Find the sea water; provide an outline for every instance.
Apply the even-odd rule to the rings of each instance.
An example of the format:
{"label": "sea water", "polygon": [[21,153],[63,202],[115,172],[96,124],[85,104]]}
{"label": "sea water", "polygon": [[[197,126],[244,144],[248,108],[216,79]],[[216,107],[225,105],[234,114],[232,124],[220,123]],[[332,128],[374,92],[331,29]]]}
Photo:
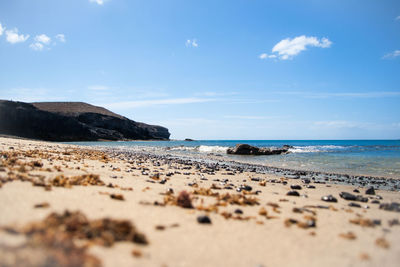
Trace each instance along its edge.
{"label": "sea water", "polygon": [[[195,141],[128,141],[106,142],[77,142],[73,144],[93,146],[114,147],[138,151],[145,151],[158,153],[163,152],[176,156],[180,156],[203,157],[209,155],[217,156],[223,160],[255,164],[298,170],[317,171],[348,174],[374,176],[396,178],[400,178],[400,140],[199,140]],[[226,154],[227,149],[238,144],[247,144],[259,147],[280,147],[284,145],[289,145],[294,147],[289,150],[290,154],[283,155],[261,156],[252,156],[230,155]]]}

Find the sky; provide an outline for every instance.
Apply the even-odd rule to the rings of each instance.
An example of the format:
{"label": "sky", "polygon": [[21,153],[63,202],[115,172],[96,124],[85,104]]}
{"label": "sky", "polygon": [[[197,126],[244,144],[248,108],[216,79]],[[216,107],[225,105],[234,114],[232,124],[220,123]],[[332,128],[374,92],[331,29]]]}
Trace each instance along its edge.
{"label": "sky", "polygon": [[0,99],[29,102],[40,101],[80,101],[102,106],[136,121],[166,126],[174,139],[400,139],[400,0],[284,0],[280,1],[242,0],[12,0],[0,0]]}

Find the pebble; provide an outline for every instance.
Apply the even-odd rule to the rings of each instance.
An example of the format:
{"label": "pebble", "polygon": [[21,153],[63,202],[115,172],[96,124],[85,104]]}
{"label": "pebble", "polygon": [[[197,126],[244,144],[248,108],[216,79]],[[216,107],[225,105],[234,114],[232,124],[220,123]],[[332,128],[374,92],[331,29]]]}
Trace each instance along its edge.
{"label": "pebble", "polygon": [[300,190],[303,188],[299,185],[291,185],[290,188],[294,190]]}
{"label": "pebble", "polygon": [[348,200],[355,201],[356,199],[356,195],[354,195],[350,193],[344,192],[342,192],[338,195],[340,195],[340,197],[346,200]]}
{"label": "pebble", "polygon": [[300,196],[300,194],[296,191],[289,191],[289,193],[288,191],[286,195],[291,196]]}
{"label": "pebble", "polygon": [[387,211],[391,211],[400,212],[400,203],[394,202],[390,203],[386,203],[380,204],[379,208]]}
{"label": "pebble", "polygon": [[320,199],[327,202],[337,202],[337,200],[334,196],[330,195],[326,195],[328,196],[324,196]]}
{"label": "pebble", "polygon": [[357,203],[351,202],[348,204],[348,206],[353,207],[361,208],[361,205]]}
{"label": "pebble", "polygon": [[370,195],[375,195],[375,193],[374,186],[373,188],[372,186],[368,188],[365,192],[365,194]]}
{"label": "pebble", "polygon": [[317,188],[313,185],[307,185],[306,188],[310,189],[314,189]]}
{"label": "pebble", "polygon": [[368,198],[364,197],[360,195],[357,195],[357,196],[350,193],[344,192],[339,193],[340,197],[346,200],[352,201],[367,202],[368,202]]}
{"label": "pebble", "polygon": [[198,216],[197,219],[198,223],[203,224],[211,224],[211,219],[206,215],[201,215],[203,216]]}
{"label": "pebble", "polygon": [[235,209],[234,213],[239,214],[243,214],[243,211],[240,209]]}

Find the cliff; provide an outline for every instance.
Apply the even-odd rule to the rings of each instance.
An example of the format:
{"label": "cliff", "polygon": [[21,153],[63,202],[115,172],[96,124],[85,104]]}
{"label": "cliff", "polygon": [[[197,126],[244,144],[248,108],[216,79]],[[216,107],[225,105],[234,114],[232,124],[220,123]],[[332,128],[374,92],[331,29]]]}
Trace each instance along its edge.
{"label": "cliff", "polygon": [[144,123],[136,122],[101,107],[94,106],[83,102],[43,102],[29,103],[0,100],[0,134],[5,134],[34,139],[52,141],[85,141],[108,140],[168,140],[170,135],[168,129],[160,126],[149,125]]}

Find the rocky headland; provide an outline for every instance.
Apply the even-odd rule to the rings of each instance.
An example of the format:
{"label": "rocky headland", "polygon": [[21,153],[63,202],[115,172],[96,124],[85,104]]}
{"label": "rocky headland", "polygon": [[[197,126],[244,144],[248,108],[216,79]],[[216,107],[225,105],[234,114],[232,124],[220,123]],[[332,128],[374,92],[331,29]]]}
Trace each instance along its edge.
{"label": "rocky headland", "polygon": [[0,134],[9,135],[26,138],[49,141],[70,141],[127,140],[169,140],[170,133],[167,128],[134,121],[120,115],[114,113],[104,108],[81,102],[43,102],[29,103],[0,100]]}

